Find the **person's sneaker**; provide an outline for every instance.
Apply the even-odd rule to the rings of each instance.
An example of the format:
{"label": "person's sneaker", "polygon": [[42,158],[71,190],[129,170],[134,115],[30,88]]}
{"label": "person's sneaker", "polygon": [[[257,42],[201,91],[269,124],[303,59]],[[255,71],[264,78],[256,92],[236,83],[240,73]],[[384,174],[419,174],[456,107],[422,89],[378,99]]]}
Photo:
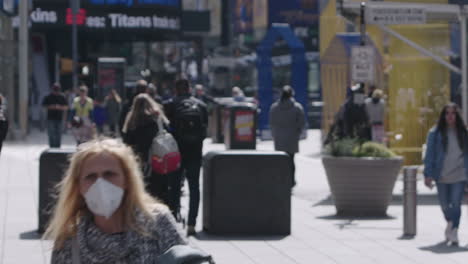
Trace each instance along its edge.
{"label": "person's sneaker", "polygon": [[450,234],[450,239],[451,245],[456,246],[457,246],[459,242],[458,237],[458,228],[453,228]]}
{"label": "person's sneaker", "polygon": [[194,236],[196,234],[195,227],[190,225],[188,225],[187,228],[187,236]]}
{"label": "person's sneaker", "polygon": [[453,225],[451,221],[449,221],[448,223],[447,221],[447,226],[445,230],[445,238],[447,242],[450,241],[450,237],[452,229],[452,225]]}

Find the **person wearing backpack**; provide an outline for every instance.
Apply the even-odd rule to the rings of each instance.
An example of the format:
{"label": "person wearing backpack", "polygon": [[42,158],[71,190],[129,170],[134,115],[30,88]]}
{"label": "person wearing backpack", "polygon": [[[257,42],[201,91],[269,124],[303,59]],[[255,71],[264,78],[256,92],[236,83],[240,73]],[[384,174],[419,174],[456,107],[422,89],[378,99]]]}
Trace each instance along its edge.
{"label": "person wearing backpack", "polygon": [[167,116],[171,124],[172,131],[171,132],[178,144],[182,159],[181,168],[177,176],[178,180],[171,181],[170,192],[171,201],[178,209],[180,206],[180,185],[184,176],[188,179],[189,193],[189,207],[187,235],[195,235],[195,226],[198,213],[200,198],[200,189],[199,182],[202,157],[203,140],[206,136],[206,129],[208,122],[208,117],[206,104],[192,96],[190,86],[188,80],[184,79],[176,80],[175,87],[175,97],[164,104],[164,108]]}
{"label": "person wearing backpack", "polygon": [[148,162],[149,153],[153,139],[159,133],[158,123],[158,119],[162,121],[163,124],[168,125],[169,123],[160,105],[155,102],[147,93],[141,93],[134,98],[133,103],[126,117],[122,130],[123,142],[132,147],[132,148],[138,157],[145,175],[145,180],[147,191],[153,196],[161,200],[168,205],[168,175],[159,175],[150,170]]}

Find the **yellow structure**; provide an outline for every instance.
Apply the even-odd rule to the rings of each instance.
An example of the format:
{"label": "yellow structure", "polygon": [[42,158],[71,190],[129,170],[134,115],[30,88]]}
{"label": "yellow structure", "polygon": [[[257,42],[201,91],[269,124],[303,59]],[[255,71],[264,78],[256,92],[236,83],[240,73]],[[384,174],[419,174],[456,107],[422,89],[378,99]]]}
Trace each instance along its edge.
{"label": "yellow structure", "polygon": [[[376,84],[387,96],[386,129],[388,137],[388,145],[396,152],[405,157],[405,164],[421,164],[421,147],[425,142],[427,132],[436,122],[441,109],[450,99],[450,74],[448,69],[408,45],[402,41],[382,31],[375,26],[367,25],[367,33],[383,59],[381,65],[377,65],[377,76],[383,76],[377,80]],[[426,49],[447,60],[450,49],[450,33],[448,24],[429,24],[425,25],[397,25],[390,28]],[[327,132],[340,105],[344,102],[346,87],[343,82],[350,82],[350,78],[346,78],[342,76],[349,74],[346,67],[336,65],[335,69],[330,69],[329,65],[322,64],[321,74],[324,105],[322,127],[323,133]],[[336,34],[345,31],[344,19],[336,15],[336,5],[335,0],[330,0],[321,13],[320,24],[320,55],[329,54],[332,41]],[[412,0],[404,2],[430,3],[447,3],[447,0]],[[354,21],[357,26],[360,21]],[[354,30],[359,31],[358,26]]]}

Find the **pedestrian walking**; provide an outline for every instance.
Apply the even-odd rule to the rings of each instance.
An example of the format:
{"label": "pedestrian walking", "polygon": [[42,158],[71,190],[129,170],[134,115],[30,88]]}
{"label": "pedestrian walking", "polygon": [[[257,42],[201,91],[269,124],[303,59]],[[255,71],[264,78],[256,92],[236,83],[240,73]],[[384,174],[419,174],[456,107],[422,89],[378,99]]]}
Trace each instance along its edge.
{"label": "pedestrian walking", "polygon": [[275,148],[275,150],[286,152],[290,158],[290,161],[292,169],[292,184],[294,187],[296,183],[295,178],[295,167],[294,156],[299,150],[299,144],[300,136],[304,128],[305,122],[305,117],[303,107],[294,100],[294,91],[292,87],[288,85],[285,85],[282,90],[281,98],[271,106],[269,114],[270,125]]}
{"label": "pedestrian walking", "polygon": [[375,89],[372,94],[372,97],[365,100],[367,114],[369,118],[369,122],[371,127],[371,136],[373,141],[380,143],[384,142],[385,133],[384,129],[385,111],[385,102],[383,98],[383,92],[379,89]]}
{"label": "pedestrian walking", "polygon": [[[122,129],[124,125],[127,115],[131,108],[133,104],[133,101],[134,97],[142,93],[148,93],[148,83],[144,80],[142,79],[137,81],[135,87],[134,91],[131,96],[123,106],[120,113],[119,122],[119,128]],[[123,133],[122,131],[124,130],[121,130],[122,134]]]}
{"label": "pedestrian walking", "polygon": [[236,86],[232,88],[232,97],[235,102],[244,102],[246,100],[244,92],[238,87]]}
{"label": "pedestrian walking", "polygon": [[6,113],[7,108],[7,104],[6,99],[0,92],[0,153],[1,153],[3,142],[5,139],[8,131],[9,125],[9,124]]}
{"label": "pedestrian walking", "polygon": [[157,258],[173,246],[187,244],[176,224],[174,219],[167,207],[153,199],[145,190],[137,159],[130,147],[114,139],[105,139],[87,142],[79,146],[77,151],[71,158],[70,165],[63,179],[59,185],[59,192],[58,201],[44,237],[54,241],[51,263],[58,263],[62,264],[75,263],[158,263]]}
{"label": "pedestrian walking", "polygon": [[94,125],[92,121],[92,113],[94,106],[93,100],[87,96],[88,92],[88,88],[84,85],[79,87],[79,96],[74,99],[73,104],[72,113],[73,117],[72,124],[77,124],[73,126],[72,131],[78,145],[84,142],[91,140],[94,136]]}
{"label": "pedestrian walking", "polygon": [[203,140],[206,137],[207,117],[208,119],[206,106],[203,102],[191,96],[191,90],[188,80],[184,79],[176,80],[175,87],[176,96],[164,105],[165,112],[171,124],[172,133],[178,144],[182,159],[180,172],[176,174],[177,180],[170,182],[171,198],[176,208],[175,212],[178,212],[180,207],[180,188],[181,181],[184,177],[188,180],[189,192],[189,206],[187,235],[193,235],[196,233],[195,228],[198,212],[200,199],[200,189],[199,182],[202,157]]}
{"label": "pedestrian walking", "polygon": [[371,140],[371,135],[369,119],[365,105],[364,84],[359,83],[347,88],[346,97],[347,97],[344,103],[340,107],[335,116],[333,125],[331,126],[324,142],[325,145],[336,140],[347,138],[357,139],[363,141]]}
{"label": "pedestrian walking", "polygon": [[104,132],[104,126],[107,122],[108,116],[104,103],[102,100],[94,100],[94,105],[92,113],[92,119],[94,122],[98,135],[102,135]]}
{"label": "pedestrian walking", "polygon": [[153,172],[149,163],[149,153],[153,140],[159,131],[158,124],[158,119],[167,126],[169,122],[164,113],[160,105],[155,102],[149,95],[144,93],[138,95],[134,98],[134,102],[128,114],[123,127],[123,142],[132,147],[132,148],[139,158],[145,178],[146,187],[148,192],[168,205],[169,205],[168,188],[168,175],[159,175]]}
{"label": "pedestrian walking", "polygon": [[122,102],[121,97],[120,97],[115,89],[112,89],[109,93],[105,100],[105,107],[107,114],[107,122],[112,137],[116,137],[118,133],[117,132],[119,128],[118,126],[118,122],[122,105],[121,106]]}
{"label": "pedestrian walking", "polygon": [[61,148],[61,137],[63,129],[62,123],[63,123],[64,114],[68,109],[68,104],[65,96],[61,92],[61,88],[59,83],[52,84],[51,93],[44,98],[42,104],[47,110],[47,126],[49,142],[49,148]]}
{"label": "pedestrian walking", "polygon": [[424,162],[424,167],[425,185],[432,189],[435,183],[437,190],[439,202],[447,224],[445,231],[445,235],[446,241],[453,245],[458,245],[458,231],[461,214],[461,204],[468,173],[468,133],[464,122],[460,115],[459,108],[455,103],[448,103],[442,110],[438,122],[428,133],[426,146],[427,146]]}

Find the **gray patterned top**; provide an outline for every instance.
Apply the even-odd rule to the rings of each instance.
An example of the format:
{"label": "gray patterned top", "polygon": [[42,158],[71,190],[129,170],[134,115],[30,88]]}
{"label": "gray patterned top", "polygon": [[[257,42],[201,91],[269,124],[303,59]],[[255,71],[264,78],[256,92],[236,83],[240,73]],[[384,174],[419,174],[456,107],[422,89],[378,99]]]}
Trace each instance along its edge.
{"label": "gray patterned top", "polygon": [[[141,213],[136,213],[137,217],[137,223],[147,228],[151,236],[145,236],[133,231],[111,234],[104,233],[95,225],[90,216],[84,218],[80,221],[76,237],[78,242],[79,248],[80,262],[88,264],[127,263],[145,264],[150,263],[156,263],[157,257],[173,246],[188,243],[182,236],[170,211],[164,206],[158,206],[154,211],[154,219],[148,219]],[[67,239],[61,249],[53,251],[51,263],[72,263],[72,239]]]}

